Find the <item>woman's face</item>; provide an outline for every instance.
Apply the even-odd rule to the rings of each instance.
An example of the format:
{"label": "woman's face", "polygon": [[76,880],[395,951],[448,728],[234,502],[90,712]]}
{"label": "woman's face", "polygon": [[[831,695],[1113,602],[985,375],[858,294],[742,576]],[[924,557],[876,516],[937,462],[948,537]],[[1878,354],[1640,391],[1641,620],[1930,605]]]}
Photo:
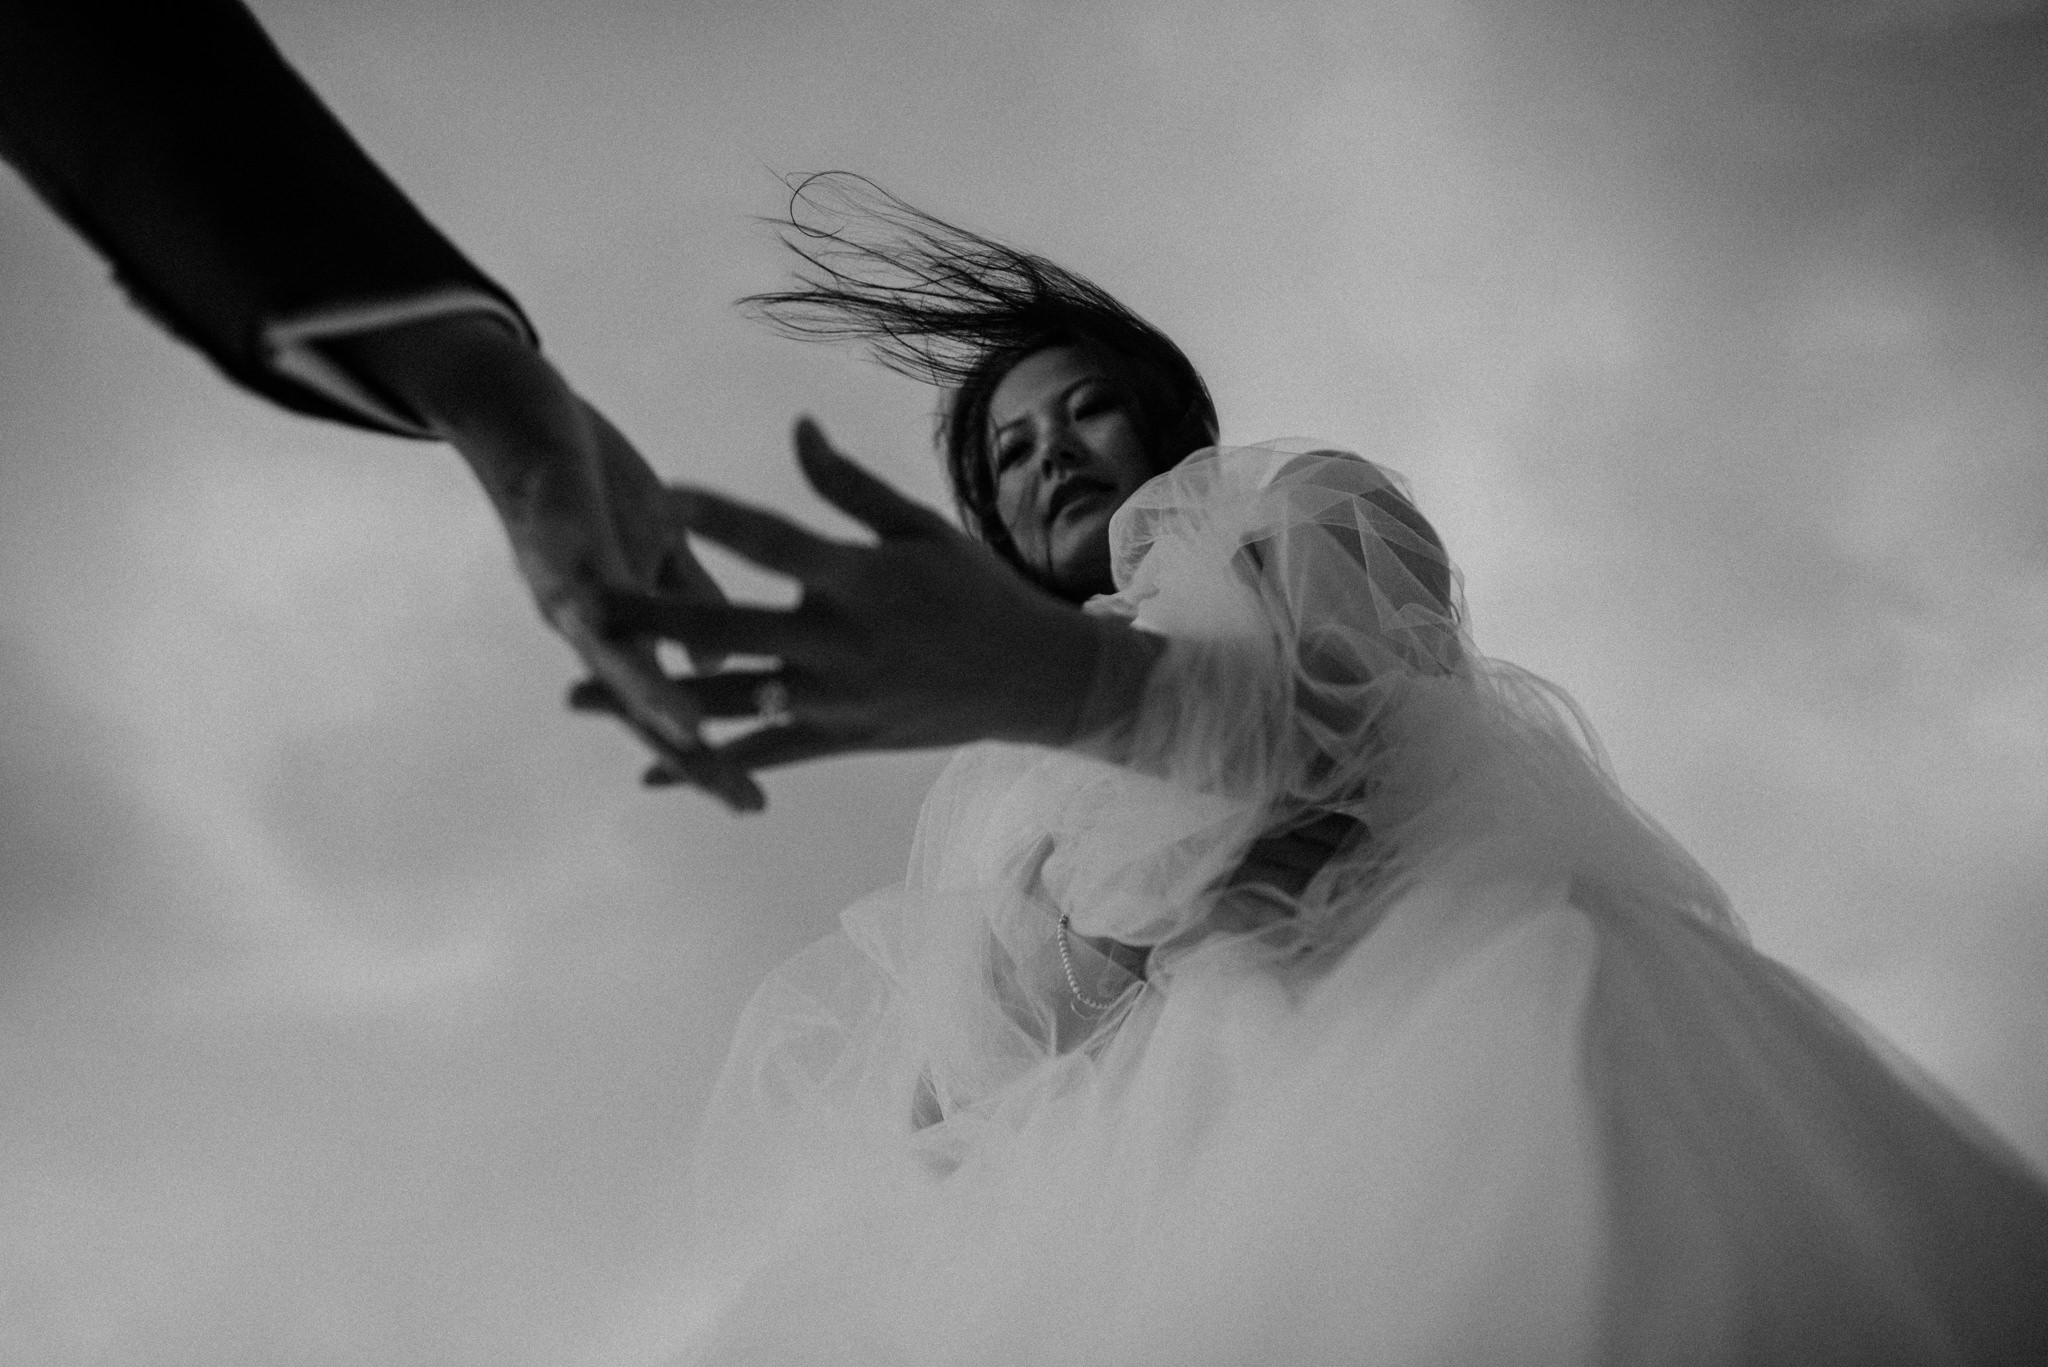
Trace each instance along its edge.
{"label": "woman's face", "polygon": [[1063,594],[1077,599],[1112,590],[1108,533],[1110,516],[1154,473],[1142,436],[1135,398],[1128,385],[1098,352],[1083,346],[1057,346],[1029,354],[1013,366],[991,392],[989,450],[994,474],[997,514],[1023,559]]}

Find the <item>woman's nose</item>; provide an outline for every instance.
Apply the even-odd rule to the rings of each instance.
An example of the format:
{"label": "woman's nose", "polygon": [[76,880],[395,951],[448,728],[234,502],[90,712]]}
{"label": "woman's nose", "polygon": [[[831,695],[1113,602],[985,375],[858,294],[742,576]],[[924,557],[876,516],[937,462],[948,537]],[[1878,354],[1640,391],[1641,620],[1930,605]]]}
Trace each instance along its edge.
{"label": "woman's nose", "polygon": [[1087,453],[1070,426],[1063,422],[1048,429],[1037,454],[1042,468],[1050,469],[1078,464],[1086,461]]}

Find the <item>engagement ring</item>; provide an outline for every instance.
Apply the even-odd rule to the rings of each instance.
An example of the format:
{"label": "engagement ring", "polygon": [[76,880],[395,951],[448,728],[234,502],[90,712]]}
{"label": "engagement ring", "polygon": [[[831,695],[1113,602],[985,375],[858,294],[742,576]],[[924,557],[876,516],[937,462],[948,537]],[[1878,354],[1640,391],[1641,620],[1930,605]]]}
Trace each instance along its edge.
{"label": "engagement ring", "polygon": [[788,687],[778,678],[768,678],[759,683],[753,691],[752,697],[756,718],[766,725],[788,725],[792,720]]}

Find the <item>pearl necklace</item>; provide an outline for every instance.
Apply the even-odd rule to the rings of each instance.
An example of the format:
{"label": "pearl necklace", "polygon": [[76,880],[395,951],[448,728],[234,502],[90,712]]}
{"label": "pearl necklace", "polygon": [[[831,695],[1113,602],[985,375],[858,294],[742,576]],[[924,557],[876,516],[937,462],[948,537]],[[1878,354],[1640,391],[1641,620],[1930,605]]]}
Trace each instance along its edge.
{"label": "pearl necklace", "polygon": [[[1070,931],[1069,916],[1063,913],[1058,920],[1058,950],[1066,982],[1075,1001],[1085,1009],[1099,1015],[1114,1006],[1123,994],[1108,1001],[1098,1001],[1084,994],[1079,987],[1072,961],[1068,941]],[[1139,978],[1141,992],[1146,979]]]}

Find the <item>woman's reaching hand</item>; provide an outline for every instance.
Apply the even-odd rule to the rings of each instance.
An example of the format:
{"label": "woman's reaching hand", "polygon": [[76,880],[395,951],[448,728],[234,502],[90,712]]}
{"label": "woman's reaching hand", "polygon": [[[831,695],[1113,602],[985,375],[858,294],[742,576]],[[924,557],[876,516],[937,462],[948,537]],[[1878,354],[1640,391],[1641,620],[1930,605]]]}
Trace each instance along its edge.
{"label": "woman's reaching hand", "polygon": [[[721,604],[673,595],[615,594],[607,599],[606,629],[622,637],[652,635],[682,643],[694,656],[772,656],[773,668],[723,671],[674,681],[706,718],[764,717],[769,723],[711,752],[721,764],[746,772],[849,752],[948,746],[987,738],[1059,745],[1075,739],[1103,650],[1130,652],[1148,664],[1156,647],[1119,622],[1089,616],[1039,590],[936,512],[907,498],[830,446],[820,428],[806,419],[795,430],[799,466],[818,493],[877,534],[873,545],[831,542],[774,513],[698,489],[670,489],[666,506],[677,523],[800,585],[800,601],[789,610]],[[592,682],[572,692],[572,706],[612,711],[607,691]],[[683,780],[659,763],[647,775],[654,785]]]}

